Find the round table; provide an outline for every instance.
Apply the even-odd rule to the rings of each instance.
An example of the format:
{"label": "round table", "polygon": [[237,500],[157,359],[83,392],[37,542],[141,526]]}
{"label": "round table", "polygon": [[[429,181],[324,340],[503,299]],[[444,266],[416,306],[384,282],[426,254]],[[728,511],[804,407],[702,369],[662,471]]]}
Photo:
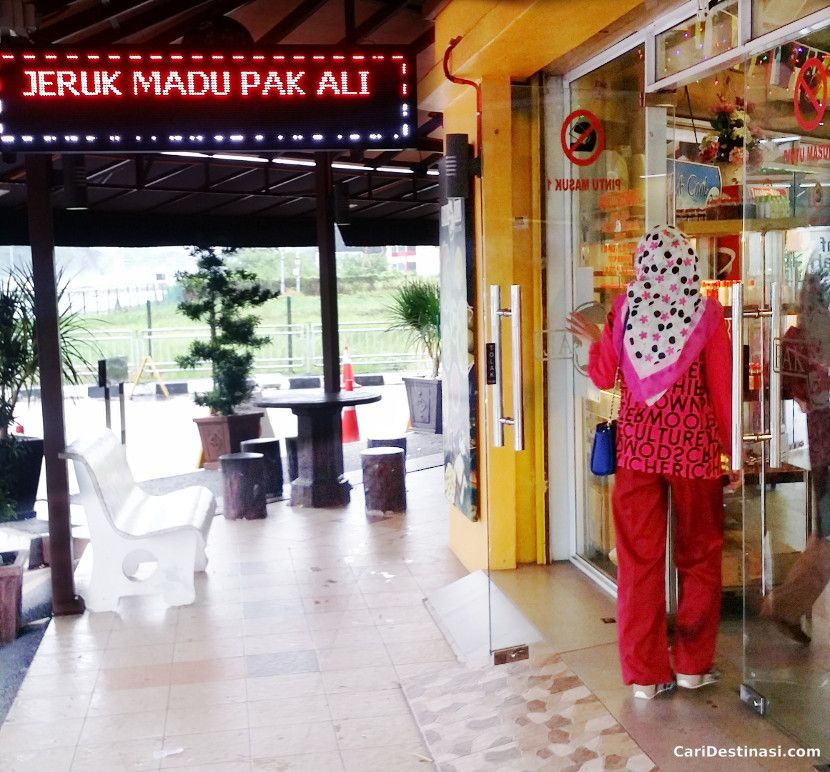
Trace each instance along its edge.
{"label": "round table", "polygon": [[343,475],[343,456],[340,412],[342,408],[375,402],[381,399],[380,393],[369,390],[326,392],[318,389],[310,390],[301,389],[280,393],[266,399],[260,399],[255,403],[258,408],[289,408],[297,417],[298,431],[297,435],[298,477],[291,484],[291,504],[310,507],[342,506],[349,503],[351,486]]}

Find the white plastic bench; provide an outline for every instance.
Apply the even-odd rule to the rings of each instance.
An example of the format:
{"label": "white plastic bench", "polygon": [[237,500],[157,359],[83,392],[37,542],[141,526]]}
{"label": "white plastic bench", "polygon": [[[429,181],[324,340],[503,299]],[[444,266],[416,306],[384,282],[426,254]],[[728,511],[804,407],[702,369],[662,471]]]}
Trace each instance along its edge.
{"label": "white plastic bench", "polygon": [[[207,487],[191,486],[163,495],[149,495],[137,486],[127,463],[123,446],[111,431],[105,430],[98,434],[75,441],[60,456],[73,461],[83,507],[86,514],[93,553],[92,577],[85,598],[87,608],[93,611],[115,611],[120,597],[134,595],[161,594],[168,605],[174,606],[191,604],[195,600],[194,571],[204,571],[207,563],[205,544],[216,508],[215,497]],[[140,564],[157,561],[155,571],[145,579],[137,575]]]}

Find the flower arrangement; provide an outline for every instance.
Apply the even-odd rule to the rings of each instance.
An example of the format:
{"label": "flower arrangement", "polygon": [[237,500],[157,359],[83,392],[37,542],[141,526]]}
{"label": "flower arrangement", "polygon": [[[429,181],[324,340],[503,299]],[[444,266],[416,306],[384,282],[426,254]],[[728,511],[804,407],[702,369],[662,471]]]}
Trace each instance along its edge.
{"label": "flower arrangement", "polygon": [[718,101],[713,107],[710,123],[714,131],[706,134],[700,142],[700,160],[705,163],[728,163],[736,165],[742,165],[747,154],[749,163],[754,163],[759,160],[760,150],[759,140],[749,128],[749,115],[742,98],[736,98],[734,104],[727,101],[719,94]]}

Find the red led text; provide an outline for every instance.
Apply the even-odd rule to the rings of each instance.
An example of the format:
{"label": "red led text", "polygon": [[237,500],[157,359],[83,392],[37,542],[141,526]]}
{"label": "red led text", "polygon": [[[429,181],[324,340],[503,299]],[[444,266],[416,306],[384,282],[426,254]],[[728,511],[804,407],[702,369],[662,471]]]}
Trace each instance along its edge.
{"label": "red led text", "polygon": [[304,97],[310,94],[320,97],[352,97],[371,96],[371,72],[367,70],[343,70],[327,69],[313,75],[302,69],[270,70],[244,70],[238,71],[215,69],[157,70],[138,69],[131,71],[116,70],[24,69],[23,97],[51,97],[72,98],[131,95],[198,97],[257,96],[266,98],[281,97]]}

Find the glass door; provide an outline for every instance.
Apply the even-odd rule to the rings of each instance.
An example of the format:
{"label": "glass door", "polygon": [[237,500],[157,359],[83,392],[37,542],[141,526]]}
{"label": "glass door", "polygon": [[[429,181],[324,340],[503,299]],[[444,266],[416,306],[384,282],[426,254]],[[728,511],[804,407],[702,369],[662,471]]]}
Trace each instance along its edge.
{"label": "glass door", "polygon": [[826,485],[830,453],[830,152],[830,129],[822,118],[827,101],[827,76],[824,61],[830,51],[830,32],[824,29],[753,58],[742,68],[752,149],[747,154],[743,198],[742,283],[743,317],[736,339],[743,344],[737,358],[744,360],[734,394],[743,394],[741,415],[732,417],[743,436],[743,700],[797,736],[806,747],[818,747],[830,758],[830,491]]}
{"label": "glass door", "polygon": [[[573,308],[601,326],[605,324],[613,303],[633,277],[634,250],[648,223],[666,221],[665,109],[657,116],[643,104],[642,95],[645,73],[643,47],[638,47],[570,83],[567,103],[569,114],[562,127],[562,140],[568,174],[557,184],[568,185],[573,241],[576,247],[573,269]],[[576,508],[575,560],[602,579],[612,582],[616,579],[615,537],[611,505],[614,477],[592,475],[589,460],[596,425],[608,419],[616,396],[613,389],[601,390],[594,387],[587,375],[587,347],[577,347],[574,356],[575,372],[574,385]],[[659,165],[653,175],[647,174],[648,163]]]}
{"label": "glass door", "polygon": [[724,593],[717,658],[731,661],[742,673],[741,699],[810,747],[819,748],[830,759],[830,493],[826,479],[830,462],[830,123],[824,120],[830,52],[830,31],[816,31],[677,89],[669,155],[674,161],[673,207],[677,226],[692,238],[702,263],[703,291],[723,303],[733,339],[733,463],[740,471],[726,488],[722,573]]}

